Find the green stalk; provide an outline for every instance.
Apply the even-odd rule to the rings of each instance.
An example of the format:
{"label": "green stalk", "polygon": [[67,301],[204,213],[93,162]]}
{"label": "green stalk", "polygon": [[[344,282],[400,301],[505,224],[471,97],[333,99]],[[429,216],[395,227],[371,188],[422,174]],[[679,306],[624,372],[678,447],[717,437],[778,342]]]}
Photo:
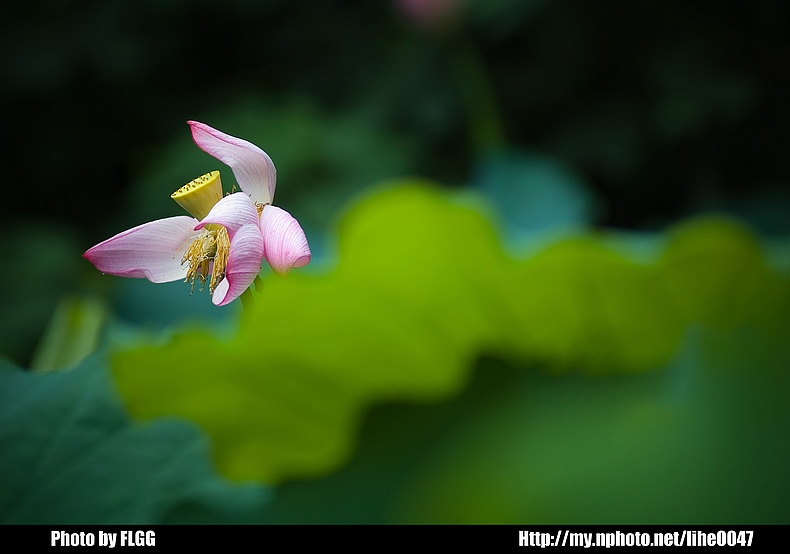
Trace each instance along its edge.
{"label": "green stalk", "polygon": [[464,110],[473,150],[478,154],[485,154],[502,148],[505,144],[504,127],[492,84],[483,60],[471,40],[461,31],[450,36],[445,42],[451,68]]}

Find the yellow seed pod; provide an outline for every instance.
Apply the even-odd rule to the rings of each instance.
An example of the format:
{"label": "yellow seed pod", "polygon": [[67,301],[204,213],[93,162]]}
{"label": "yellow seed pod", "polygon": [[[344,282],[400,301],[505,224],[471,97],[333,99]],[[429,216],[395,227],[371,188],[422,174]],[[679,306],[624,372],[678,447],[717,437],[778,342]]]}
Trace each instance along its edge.
{"label": "yellow seed pod", "polygon": [[171,198],[196,218],[201,221],[222,197],[222,186],[219,171],[216,170],[199,177],[184,185],[171,195]]}

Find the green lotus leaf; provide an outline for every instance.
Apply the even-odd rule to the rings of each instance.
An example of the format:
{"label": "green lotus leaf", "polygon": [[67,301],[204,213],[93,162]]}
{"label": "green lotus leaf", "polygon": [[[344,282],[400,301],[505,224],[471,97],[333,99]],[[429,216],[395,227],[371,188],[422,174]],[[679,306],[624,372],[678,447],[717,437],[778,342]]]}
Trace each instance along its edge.
{"label": "green lotus leaf", "polygon": [[183,421],[163,420],[141,426],[129,422],[114,392],[102,355],[94,355],[70,371],[42,374],[26,372],[5,361],[0,361],[0,521],[4,523],[74,524],[123,523],[144,524],[185,521],[244,522],[260,511],[268,498],[266,490],[260,487],[231,485],[219,478],[210,463],[206,437],[193,425]]}
{"label": "green lotus leaf", "polygon": [[789,281],[766,268],[757,242],[744,228],[725,220],[701,220],[673,230],[663,252],[657,251],[653,263],[633,259],[604,236],[580,234],[560,240],[520,262],[506,256],[478,198],[449,192],[426,182],[403,182],[386,187],[361,199],[340,222],[337,266],[322,275],[297,270],[287,279],[269,278],[253,309],[245,313],[237,332],[228,340],[200,330],[178,330],[165,344],[145,345],[115,353],[112,364],[119,388],[132,415],[145,419],[176,414],[196,422],[210,435],[219,471],[230,478],[271,483],[324,475],[344,465],[352,454],[362,416],[372,405],[388,401],[440,401],[463,391],[475,360],[485,353],[519,364],[539,365],[556,372],[620,375],[641,373],[666,365],[677,352],[689,325],[697,323],[772,328],[787,322]]}

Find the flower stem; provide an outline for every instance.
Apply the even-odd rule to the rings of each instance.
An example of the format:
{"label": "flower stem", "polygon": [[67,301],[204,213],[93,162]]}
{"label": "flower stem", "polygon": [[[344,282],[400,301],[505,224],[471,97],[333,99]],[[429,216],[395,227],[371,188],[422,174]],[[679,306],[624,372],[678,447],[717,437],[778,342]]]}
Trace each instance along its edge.
{"label": "flower stem", "polygon": [[256,292],[260,293],[263,289],[264,283],[260,276],[258,276],[260,275],[256,276],[254,281],[255,287]]}
{"label": "flower stem", "polygon": [[243,308],[245,312],[250,313],[254,309],[255,303],[253,295],[251,288],[247,288],[241,295],[240,298]]}
{"label": "flower stem", "polygon": [[466,34],[459,33],[446,38],[445,47],[448,53],[451,70],[455,78],[459,95],[466,115],[472,147],[477,154],[484,154],[501,148],[505,143],[504,126],[496,98],[496,94],[483,58],[477,50],[473,42]]}

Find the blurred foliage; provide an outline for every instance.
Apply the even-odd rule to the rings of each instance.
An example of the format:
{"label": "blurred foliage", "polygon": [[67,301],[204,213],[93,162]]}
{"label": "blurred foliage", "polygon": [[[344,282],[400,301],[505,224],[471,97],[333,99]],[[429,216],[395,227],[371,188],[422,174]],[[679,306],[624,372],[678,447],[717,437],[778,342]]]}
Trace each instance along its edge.
{"label": "blurred foliage", "polygon": [[33,371],[44,372],[74,367],[85,358],[97,350],[100,344],[101,332],[106,322],[107,310],[103,303],[92,297],[79,298],[75,297],[66,297],[60,301],[54,312],[37,348],[30,367]]}
{"label": "blurred foliage", "polygon": [[[16,487],[5,492],[6,521],[512,522],[786,521],[786,440],[790,315],[790,280],[766,267],[755,237],[729,220],[692,220],[672,231],[652,263],[636,262],[607,246],[610,240],[581,235],[555,242],[520,263],[505,256],[489,221],[479,213],[479,196],[448,192],[422,182],[395,183],[361,200],[341,222],[338,265],[330,274],[267,280],[253,312],[244,314],[238,332],[228,340],[208,331],[178,331],[167,341],[115,352],[112,363],[117,384],[132,415],[158,421],[141,428],[123,422],[98,357],[71,371],[35,377],[6,367],[5,442],[26,444],[26,449],[4,448],[3,481]],[[160,420],[161,416],[187,417],[208,432],[218,469],[227,476],[282,484],[266,503],[262,488],[230,489],[204,470],[156,469],[173,455],[199,465],[206,457],[180,441],[196,441],[192,430]],[[70,484],[79,481],[82,496],[98,489],[98,504],[82,505]],[[91,456],[70,460],[87,440]],[[213,485],[187,486],[182,479],[208,479]],[[61,467],[79,475],[74,480],[60,476]],[[18,456],[35,456],[42,461],[26,464]],[[51,441],[56,428],[66,449]]]}
{"label": "blurred foliage", "polygon": [[204,332],[181,332],[166,343],[115,354],[113,363],[119,387],[132,414],[146,418],[176,414],[197,421],[212,436],[218,468],[229,477],[274,482],[325,473],[347,461],[363,408],[381,400],[445,398],[465,386],[470,362],[481,352],[561,371],[578,370],[594,374],[630,374],[665,365],[677,349],[690,322],[731,329],[747,326],[769,334],[790,324],[790,281],[765,267],[758,245],[744,229],[725,221],[701,221],[677,230],[657,264],[639,265],[587,236],[561,241],[519,264],[504,257],[491,227],[475,210],[433,188],[413,183],[386,189],[359,203],[342,223],[338,264],[331,274],[313,277],[294,275],[286,281],[269,279],[256,312],[245,314],[238,334],[228,342]]}
{"label": "blurred foliage", "polygon": [[361,430],[360,451],[347,466],[324,479],[283,484],[266,512],[271,521],[282,523],[616,523],[787,523],[790,516],[785,494],[790,484],[785,470],[790,454],[787,441],[788,337],[770,340],[750,331],[714,331],[695,328],[686,338],[680,354],[662,370],[636,376],[611,376],[601,380],[577,375],[549,376],[488,358],[479,362],[473,379],[460,397],[438,405],[390,404],[374,408]]}
{"label": "blurred foliage", "polygon": [[600,202],[592,194],[587,183],[567,167],[548,156],[532,152],[523,152],[511,149],[498,151],[483,158],[472,179],[472,183],[494,207],[493,217],[502,219],[499,230],[514,253],[522,252],[525,246],[546,235],[562,233],[589,228],[599,218]]}
{"label": "blurred foliage", "polygon": [[[703,0],[612,0],[604,7],[582,0],[468,0],[456,25],[433,33],[412,24],[392,2],[306,2],[232,0],[221,5],[207,0],[39,2],[8,1],[0,27],[0,64],[5,82],[0,94],[2,157],[10,188],[1,207],[6,217],[44,216],[77,227],[90,244],[102,239],[121,210],[120,199],[130,194],[141,164],[184,133],[183,120],[201,118],[217,126],[234,121],[222,113],[250,97],[277,110],[305,98],[320,121],[325,111],[368,116],[382,132],[398,134],[415,147],[406,168],[446,183],[462,183],[473,165],[467,126],[476,109],[498,108],[507,144],[527,144],[579,170],[608,207],[603,223],[624,227],[656,226],[672,220],[690,208],[723,207],[720,202],[785,179],[790,170],[784,130],[790,127],[788,5],[778,0],[750,2]],[[263,149],[288,148],[284,139],[267,132],[268,120],[257,130]],[[322,192],[322,179],[298,181],[305,195]],[[163,190],[172,190],[195,176],[191,170],[167,183]],[[480,80],[487,80],[491,98],[481,103]],[[227,128],[243,137],[254,125]],[[73,213],[92,214],[75,222]]]}
{"label": "blurred foliage", "polygon": [[259,487],[232,487],[218,479],[207,461],[208,446],[204,437],[192,425],[177,421],[161,421],[144,427],[129,423],[114,393],[101,355],[85,361],[72,371],[39,375],[24,372],[0,360],[0,521],[4,523],[156,523],[165,519],[214,522],[242,521],[263,505],[268,495]]}
{"label": "blurred foliage", "polygon": [[7,231],[6,239],[14,246],[14,257],[13,276],[8,277],[14,286],[14,293],[5,295],[0,323],[0,352],[5,356],[18,360],[26,359],[34,349],[54,307],[62,295],[75,286],[77,268],[80,262],[80,251],[70,230],[57,226],[29,223],[15,226]]}

